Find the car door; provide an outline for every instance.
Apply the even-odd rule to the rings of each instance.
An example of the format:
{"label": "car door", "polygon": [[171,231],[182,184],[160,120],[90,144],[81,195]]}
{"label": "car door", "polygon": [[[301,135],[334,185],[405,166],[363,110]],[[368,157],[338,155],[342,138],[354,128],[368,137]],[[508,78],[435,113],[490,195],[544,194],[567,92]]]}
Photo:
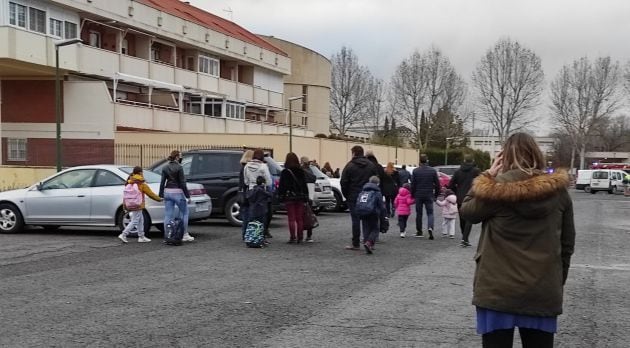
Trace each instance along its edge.
{"label": "car door", "polygon": [[27,192],[25,199],[26,211],[25,221],[30,224],[35,224],[42,223],[63,225],[76,224],[87,224],[90,219],[91,185],[96,169],[77,169],[75,170],[65,171],[41,184],[38,188]]}
{"label": "car door", "polygon": [[91,190],[91,200],[90,219],[91,223],[101,225],[115,225],[115,215],[118,208],[122,204],[123,191],[126,181],[117,174],[105,169],[99,169],[95,175]]}
{"label": "car door", "polygon": [[211,198],[213,209],[222,209],[224,204],[223,199],[225,192],[232,188],[238,187],[240,164],[240,154],[236,153],[209,152],[207,153],[199,153],[195,154],[192,163],[190,176],[187,176],[187,181],[202,184]]}
{"label": "car door", "polygon": [[594,190],[608,190],[609,186],[609,174],[610,174],[608,170],[597,170],[592,173],[591,185],[591,189]]}

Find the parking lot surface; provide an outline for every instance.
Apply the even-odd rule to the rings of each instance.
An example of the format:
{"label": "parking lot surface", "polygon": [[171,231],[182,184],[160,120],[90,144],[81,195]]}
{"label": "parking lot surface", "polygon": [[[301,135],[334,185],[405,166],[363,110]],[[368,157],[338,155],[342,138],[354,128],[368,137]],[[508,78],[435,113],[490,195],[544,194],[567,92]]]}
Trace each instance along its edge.
{"label": "parking lot surface", "polygon": [[[431,347],[463,347],[480,346],[480,339],[475,333],[474,308],[471,304],[474,248],[461,248],[456,240],[441,237],[439,226],[436,240],[398,237],[395,222],[376,247],[374,255],[342,249],[350,242],[350,221],[347,213],[323,213],[312,244],[287,245],[286,216],[280,214],[273,219],[271,246],[264,249],[248,249],[240,242],[240,229],[228,226],[221,218],[194,224],[190,230],[197,240],[179,247],[164,247],[157,232],[151,235],[153,242],[121,244],[113,230],[62,229],[52,232],[36,229],[13,235],[0,235],[0,308],[1,314],[0,347]],[[573,193],[577,232],[576,251],[565,290],[565,313],[560,316],[556,347],[626,347],[630,341],[630,297],[626,294],[630,279],[630,254],[626,251],[630,241],[630,199],[619,195]],[[480,229],[476,225],[471,242],[475,245]]]}

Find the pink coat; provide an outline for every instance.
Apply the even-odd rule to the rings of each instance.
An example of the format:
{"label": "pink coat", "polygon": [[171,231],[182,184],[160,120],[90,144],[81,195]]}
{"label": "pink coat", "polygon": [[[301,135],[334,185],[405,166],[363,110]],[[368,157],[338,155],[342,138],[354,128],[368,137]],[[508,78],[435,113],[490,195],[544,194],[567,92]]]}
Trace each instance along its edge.
{"label": "pink coat", "polygon": [[442,214],[443,218],[452,219],[456,218],[458,214],[457,197],[453,194],[448,196],[443,200],[439,200],[435,203],[442,208]]}
{"label": "pink coat", "polygon": [[409,191],[406,188],[402,187],[399,190],[399,192],[394,201],[394,205],[396,209],[396,213],[403,216],[411,214],[411,205],[415,204],[415,202]]}

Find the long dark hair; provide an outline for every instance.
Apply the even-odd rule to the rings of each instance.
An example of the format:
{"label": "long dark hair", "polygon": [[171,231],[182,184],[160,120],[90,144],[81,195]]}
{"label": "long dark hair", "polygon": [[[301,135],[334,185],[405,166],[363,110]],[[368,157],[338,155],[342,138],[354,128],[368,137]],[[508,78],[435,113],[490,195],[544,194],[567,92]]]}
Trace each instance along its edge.
{"label": "long dark hair", "polygon": [[284,164],[285,168],[293,170],[296,169],[300,169],[300,163],[298,158],[296,154],[292,152],[289,152],[286,156]]}

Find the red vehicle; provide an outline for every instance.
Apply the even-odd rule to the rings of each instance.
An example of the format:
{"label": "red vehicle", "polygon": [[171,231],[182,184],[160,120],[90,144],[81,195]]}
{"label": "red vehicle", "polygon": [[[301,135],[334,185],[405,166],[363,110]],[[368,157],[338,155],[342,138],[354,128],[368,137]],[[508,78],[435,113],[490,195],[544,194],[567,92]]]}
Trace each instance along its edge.
{"label": "red vehicle", "polygon": [[442,190],[447,187],[450,182],[451,178],[452,177],[448,175],[439,171],[437,172],[440,185],[440,187]]}

